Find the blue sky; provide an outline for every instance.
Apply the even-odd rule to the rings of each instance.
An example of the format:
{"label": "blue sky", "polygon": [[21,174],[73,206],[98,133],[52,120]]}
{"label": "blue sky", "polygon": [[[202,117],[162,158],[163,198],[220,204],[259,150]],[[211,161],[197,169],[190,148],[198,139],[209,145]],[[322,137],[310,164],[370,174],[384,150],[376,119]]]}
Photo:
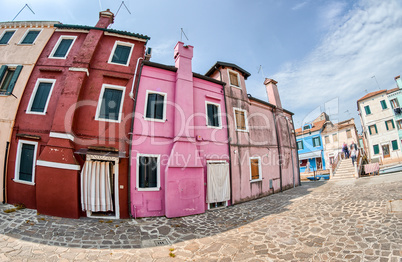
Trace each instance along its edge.
{"label": "blue sky", "polygon": [[[265,77],[276,79],[278,83],[283,107],[295,113],[294,119],[296,128],[315,117],[322,111],[326,110],[334,121],[340,121],[353,117],[359,126],[360,120],[357,114],[356,101],[368,92],[396,87],[394,77],[402,73],[402,1],[398,0],[379,1],[375,0],[253,0],[249,1],[229,0],[210,1],[153,0],[144,1],[124,0],[131,14],[122,6],[111,28],[144,34],[152,37],[147,46],[154,48],[152,61],[165,64],[174,64],[173,49],[178,40],[194,46],[193,71],[203,74],[217,61],[233,62],[252,74],[246,82],[248,93],[261,99],[267,99],[263,81]],[[95,25],[98,19],[98,12],[107,8],[116,13],[122,1],[116,0],[1,0],[2,9],[8,11],[0,13],[0,21],[11,21],[26,3],[34,10],[35,16],[26,7],[15,20],[52,20],[68,24]],[[180,27],[184,30],[189,40],[181,36]]]}

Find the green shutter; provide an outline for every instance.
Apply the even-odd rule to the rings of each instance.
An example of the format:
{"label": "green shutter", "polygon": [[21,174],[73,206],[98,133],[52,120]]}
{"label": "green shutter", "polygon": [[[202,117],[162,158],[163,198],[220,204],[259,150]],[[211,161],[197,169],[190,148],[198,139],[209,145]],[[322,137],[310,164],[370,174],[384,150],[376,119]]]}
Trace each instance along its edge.
{"label": "green shutter", "polygon": [[53,57],[65,57],[73,41],[73,39],[62,39],[62,40],[57,48],[57,49],[54,54]]}
{"label": "green shutter", "polygon": [[34,31],[32,30],[28,32],[24,39],[21,43],[22,44],[33,44],[40,31],[36,31],[36,30]]}
{"label": "green shutter", "polygon": [[374,154],[379,154],[379,146],[378,145],[374,145],[373,147],[374,151]]}
{"label": "green shutter", "polygon": [[376,135],[378,132],[376,125],[375,123],[374,128],[375,126]]}
{"label": "green shutter", "polygon": [[382,109],[387,109],[387,106],[385,100],[381,100],[380,102],[382,107]]}
{"label": "green shutter", "polygon": [[372,135],[372,134],[370,126],[369,125],[368,131],[369,129],[369,134]]}
{"label": "green shutter", "polygon": [[3,78],[7,71],[8,67],[7,65],[2,65],[0,68],[0,83],[1,83]]}
{"label": "green shutter", "polygon": [[387,121],[385,121],[385,125],[387,130],[389,130],[387,123]]}
{"label": "green shutter", "polygon": [[52,85],[52,83],[40,83],[37,89],[34,100],[31,107],[30,111],[37,112],[44,112],[44,111],[49,95]]}
{"label": "green shutter", "polygon": [[20,66],[17,66],[15,70],[12,79],[11,77],[11,81],[7,88],[7,90],[6,94],[9,95],[11,94],[14,88],[19,75],[23,67],[24,66],[18,65]]}
{"label": "green shutter", "polygon": [[131,47],[129,46],[117,45],[114,52],[113,57],[111,62],[115,63],[124,64],[124,65],[128,63],[127,62],[131,49]]}
{"label": "green shutter", "polygon": [[9,41],[13,35],[15,31],[9,31],[5,32],[0,40],[0,44],[8,44]]}
{"label": "green shutter", "polygon": [[121,90],[113,89],[109,89],[105,88],[102,101],[101,102],[100,114],[100,118],[115,120],[119,119],[120,108],[122,95],[122,91]]}
{"label": "green shutter", "polygon": [[33,182],[32,179],[33,168],[34,162],[33,164],[35,146],[30,144],[23,144],[22,147],[20,159],[19,180],[27,181],[29,182]]}
{"label": "green shutter", "polygon": [[369,106],[365,106],[364,108],[365,108],[366,115],[371,114],[371,111]]}
{"label": "green shutter", "polygon": [[391,120],[392,125],[393,129],[395,129],[395,125],[393,120]]}
{"label": "green shutter", "polygon": [[394,150],[398,150],[398,144],[397,140],[393,140],[392,143],[392,149]]}

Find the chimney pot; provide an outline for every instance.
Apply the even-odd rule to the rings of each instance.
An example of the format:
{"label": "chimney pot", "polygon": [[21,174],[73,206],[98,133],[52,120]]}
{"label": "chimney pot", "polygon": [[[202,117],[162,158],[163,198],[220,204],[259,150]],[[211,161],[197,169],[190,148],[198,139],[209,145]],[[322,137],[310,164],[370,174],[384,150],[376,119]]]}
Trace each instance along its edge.
{"label": "chimney pot", "polygon": [[269,103],[273,104],[274,105],[279,108],[282,108],[281,102],[278,90],[277,85],[276,85],[278,82],[272,79],[266,78],[264,82],[264,84],[266,87],[267,94]]}

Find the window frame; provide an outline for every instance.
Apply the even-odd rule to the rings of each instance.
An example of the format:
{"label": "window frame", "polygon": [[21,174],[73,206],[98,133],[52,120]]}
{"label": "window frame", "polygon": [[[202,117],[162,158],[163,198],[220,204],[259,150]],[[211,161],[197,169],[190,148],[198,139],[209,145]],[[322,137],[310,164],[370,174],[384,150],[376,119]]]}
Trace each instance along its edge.
{"label": "window frame", "polygon": [[[220,104],[218,103],[211,102],[209,101],[205,101],[205,109],[206,115],[205,113],[206,119],[206,126],[209,128],[222,129],[221,110]],[[208,116],[208,104],[214,105],[218,107],[218,126],[211,126],[209,125]]]}
{"label": "window frame", "polygon": [[[247,111],[243,109],[239,108],[233,107],[234,118],[235,128],[236,131],[247,132],[249,132],[248,120]],[[236,110],[244,112],[245,124],[246,129],[245,130],[241,129],[239,129],[238,130],[237,125]]]}
{"label": "window frame", "polygon": [[[376,124],[372,124],[374,125],[369,125],[368,127],[369,133],[370,135],[374,135],[378,134],[378,130],[376,126]],[[370,127],[371,127],[374,126],[374,130],[377,132],[374,134],[372,133]]]}
{"label": "window frame", "polygon": [[[166,116],[167,98],[167,93],[158,91],[150,90],[146,90],[145,99],[143,116],[144,120],[156,122],[166,122]],[[163,119],[149,118],[146,116],[148,104],[148,95],[151,94],[158,94],[164,96],[163,109]]]}
{"label": "window frame", "polygon": [[[19,183],[30,185],[35,185],[35,175],[36,161],[38,145],[38,142],[26,140],[19,140],[18,142],[17,149],[15,165],[14,177],[13,181]],[[32,180],[31,182],[22,180],[19,179],[19,175],[21,159],[22,148],[23,144],[28,144],[33,145],[35,146],[34,151],[33,159],[32,176]]]}
{"label": "window frame", "polygon": [[[313,147],[319,147],[323,144],[321,144],[320,136],[317,136],[312,138]],[[318,139],[319,145],[316,145],[314,141],[316,139]]]}
{"label": "window frame", "polygon": [[[398,140],[393,140],[391,141],[391,145],[392,151],[394,151],[399,150]],[[394,148],[394,143],[395,141],[396,148]]]}
{"label": "window frame", "polygon": [[[102,88],[99,97],[97,107],[95,115],[95,120],[99,121],[110,122],[119,123],[121,122],[123,105],[124,104],[125,88],[127,87],[123,86],[120,86],[108,84],[102,84]],[[121,90],[122,92],[122,94],[120,106],[118,118],[118,120],[102,118],[100,116],[100,110],[102,105],[103,99],[103,97],[105,89],[110,89]]]}
{"label": "window frame", "polygon": [[[18,44],[21,45],[31,45],[35,44],[36,41],[43,30],[44,29],[38,29],[33,28],[26,30],[26,31],[23,36],[20,40]],[[39,31],[39,32],[35,39],[32,43],[22,43],[23,41],[30,31]]]}
{"label": "window frame", "polygon": [[[251,184],[253,182],[257,182],[262,181],[262,172],[261,157],[259,156],[253,156],[255,157],[251,157],[249,158],[250,172],[250,180]],[[257,179],[252,179],[252,167],[251,160],[253,160],[254,159],[258,159],[258,164],[259,178]]]}
{"label": "window frame", "polygon": [[[6,89],[5,90],[0,92],[0,96],[11,96],[17,83],[23,67],[22,65],[14,65],[16,64],[10,65],[6,65],[6,64],[0,66],[0,73],[4,67],[6,68],[4,74],[5,75],[0,75],[0,88],[3,83],[4,79],[7,75],[8,71],[13,71],[13,75],[11,76],[10,81],[6,87]],[[13,78],[16,81],[14,82],[13,83]],[[11,86],[12,88],[9,87]]]}
{"label": "window frame", "polygon": [[[395,129],[395,124],[393,120],[394,119],[390,119],[388,120],[387,121],[386,119],[385,124],[387,131],[391,131]],[[388,122],[391,122],[391,129],[388,125]]]}
{"label": "window frame", "polygon": [[324,138],[326,144],[332,143],[330,141],[330,136],[328,135],[327,134]]}
{"label": "window frame", "polygon": [[398,120],[396,121],[396,125],[399,131],[400,130],[402,129],[402,120]]}
{"label": "window frame", "polygon": [[[366,115],[371,115],[371,110],[369,105],[365,106],[364,107],[364,108]],[[367,112],[368,111],[370,112]]]}
{"label": "window frame", "polygon": [[0,36],[0,41],[3,38],[7,31],[8,32],[13,32],[12,36],[8,39],[7,43],[1,44],[0,45],[0,46],[4,45],[8,45],[10,41],[13,37],[14,36],[16,31],[18,30],[16,29],[5,29]]}
{"label": "window frame", "polygon": [[388,109],[388,108],[387,104],[385,100],[381,100],[380,102],[382,110]]}
{"label": "window frame", "polygon": [[[111,64],[125,66],[129,66],[130,61],[133,50],[135,45],[134,44],[129,42],[125,42],[117,40],[118,41],[115,41],[112,51],[109,57],[108,63]],[[124,64],[113,62],[112,61],[115,51],[118,45],[127,46],[129,46],[131,48],[130,51],[129,56],[128,56],[126,64]]]}
{"label": "window frame", "polygon": [[[58,40],[54,47],[49,56],[49,58],[54,59],[66,59],[74,44],[77,38],[77,36],[65,35],[61,35]],[[63,39],[73,39],[73,40],[66,53],[64,57],[54,57],[54,55],[56,52],[61,43]]]}
{"label": "window frame", "polygon": [[[298,141],[297,141],[296,145],[297,143],[297,149],[299,150],[303,150],[304,148],[304,144],[302,140]],[[299,148],[299,147],[299,142],[301,146],[301,148]]]}
{"label": "window frame", "polygon": [[[242,86],[240,80],[240,74],[236,71],[229,69],[227,70],[228,74],[229,86],[239,88],[237,89],[242,89]],[[232,84],[230,78],[230,73],[236,74],[239,86],[237,86]]]}
{"label": "window frame", "polygon": [[396,98],[392,99],[391,98],[390,102],[392,109],[400,108],[398,99]]}
{"label": "window frame", "polygon": [[[336,133],[337,134],[333,134],[332,137],[333,141],[336,142],[338,141],[338,134]],[[335,139],[334,140],[334,138],[335,138]]]}
{"label": "window frame", "polygon": [[[161,191],[161,176],[160,172],[161,168],[160,167],[161,164],[160,157],[162,155],[158,154],[151,154],[137,153],[136,162],[136,190],[139,191]],[[156,157],[157,159],[157,187],[147,188],[141,188],[139,187],[140,167],[139,163],[140,157]]]}
{"label": "window frame", "polygon": [[[378,144],[374,145],[373,146],[373,154],[376,155],[380,154],[380,148]],[[375,149],[375,148],[377,148],[377,154]]]}
{"label": "window frame", "polygon": [[346,130],[346,137],[348,138],[352,138],[352,136],[351,129],[347,129],[349,130]]}
{"label": "window frame", "polygon": [[[38,78],[35,84],[35,86],[32,93],[26,110],[26,114],[46,115],[48,106],[52,93],[54,87],[56,82],[56,79],[50,79],[42,78]],[[39,112],[31,111],[32,107],[37,91],[39,87],[40,83],[51,83],[52,85],[48,95],[46,103],[43,112]]]}

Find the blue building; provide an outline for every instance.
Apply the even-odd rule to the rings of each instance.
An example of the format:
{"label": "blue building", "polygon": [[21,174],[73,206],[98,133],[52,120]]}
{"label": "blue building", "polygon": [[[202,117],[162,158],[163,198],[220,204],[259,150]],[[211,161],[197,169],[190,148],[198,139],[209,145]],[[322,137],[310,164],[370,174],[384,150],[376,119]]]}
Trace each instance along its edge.
{"label": "blue building", "polygon": [[296,136],[299,159],[300,163],[299,162],[300,173],[306,172],[310,172],[320,170],[326,170],[326,165],[324,155],[324,150],[322,138],[321,134],[328,120],[328,116],[324,113],[322,113],[319,118],[310,123],[302,125],[302,128],[296,129]]}

